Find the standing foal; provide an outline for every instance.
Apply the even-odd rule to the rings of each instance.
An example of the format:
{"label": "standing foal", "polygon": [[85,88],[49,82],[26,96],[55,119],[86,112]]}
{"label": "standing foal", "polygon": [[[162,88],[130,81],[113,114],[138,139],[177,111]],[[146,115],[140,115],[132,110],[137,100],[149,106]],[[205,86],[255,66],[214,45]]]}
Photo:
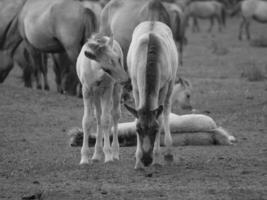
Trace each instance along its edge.
{"label": "standing foal", "polygon": [[[93,115],[93,107],[94,105],[97,122],[97,134],[94,154],[92,158],[93,161],[97,161],[101,160],[103,150],[105,157],[105,162],[111,161],[114,159],[119,159],[119,147],[117,131],[117,127],[120,116],[120,105],[121,87],[117,82],[124,82],[128,80],[128,76],[123,67],[123,54],[120,45],[112,38],[106,37],[98,34],[91,37],[83,46],[77,60],[76,66],[79,79],[82,85],[82,89],[84,105],[84,113],[82,123],[84,137],[83,138],[83,143],[81,151],[81,159],[80,164],[89,164],[89,152],[88,139],[91,129],[92,131]],[[112,116],[114,125],[112,148],[111,148],[109,139],[111,128],[110,121]],[[104,131],[104,147],[102,147],[103,133]]]}
{"label": "standing foal", "polygon": [[[171,30],[166,24],[158,21],[146,21],[141,23],[135,28],[127,57],[128,72],[129,72],[133,88],[133,94],[135,101],[135,108],[125,105],[129,112],[131,112],[137,119],[136,127],[137,133],[137,140],[136,161],[135,168],[137,169],[145,166],[149,166],[153,161],[153,164],[160,164],[160,129],[163,124],[165,135],[165,143],[167,150],[165,156],[165,161],[173,161],[172,146],[172,139],[169,127],[169,116],[171,109],[171,96],[178,66],[178,54]],[[161,117],[162,111],[163,113],[163,117]]]}

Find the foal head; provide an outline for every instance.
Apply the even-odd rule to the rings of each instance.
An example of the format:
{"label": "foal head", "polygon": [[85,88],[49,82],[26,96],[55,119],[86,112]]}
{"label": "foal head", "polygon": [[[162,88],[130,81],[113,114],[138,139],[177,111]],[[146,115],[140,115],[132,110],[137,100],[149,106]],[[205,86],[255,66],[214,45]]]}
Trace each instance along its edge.
{"label": "foal head", "polygon": [[125,82],[128,80],[128,76],[124,69],[123,64],[123,55],[122,50],[118,42],[114,40],[113,41],[113,37],[109,37],[100,35],[101,34],[98,34],[94,35],[87,41],[86,46],[87,48],[84,53],[86,57],[100,63],[101,69],[106,72],[109,76],[119,82]]}
{"label": "foal head", "polygon": [[192,110],[193,108],[191,104],[191,99],[192,87],[190,82],[189,81],[182,78],[178,78],[180,79],[176,80],[173,90],[171,98],[172,104],[173,104],[177,103],[182,109],[187,110]]}
{"label": "foal head", "polygon": [[137,144],[140,144],[137,147],[140,154],[140,159],[144,166],[148,166],[152,163],[153,159],[153,153],[154,145],[156,138],[157,134],[159,134],[160,129],[160,125],[159,118],[163,110],[163,106],[162,105],[160,106],[156,109],[151,111],[146,109],[135,110],[135,109],[125,104],[124,104],[127,109],[130,113],[134,115],[135,118],[137,118],[136,128],[137,136]]}

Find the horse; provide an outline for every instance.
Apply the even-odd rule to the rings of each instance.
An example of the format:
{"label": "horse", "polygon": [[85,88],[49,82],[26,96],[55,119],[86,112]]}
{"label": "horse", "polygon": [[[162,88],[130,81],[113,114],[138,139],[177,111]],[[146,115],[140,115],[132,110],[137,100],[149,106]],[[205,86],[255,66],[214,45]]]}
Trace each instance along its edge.
{"label": "horse", "polygon": [[[83,136],[84,140],[81,150],[81,157],[80,164],[89,164],[89,153],[88,138],[91,131],[93,120],[93,108],[94,106],[97,122],[97,132],[95,148],[92,160],[93,162],[101,160],[101,155],[104,150],[105,162],[112,161],[119,158],[119,146],[117,130],[118,122],[120,115],[120,104],[121,88],[120,84],[128,80],[128,76],[123,67],[123,54],[119,43],[111,37],[104,36],[100,34],[96,34],[91,37],[83,46],[77,59],[76,68],[78,77],[82,85],[82,90],[84,106],[84,113],[82,123],[84,133]],[[114,130],[113,133],[113,138],[112,147],[111,149],[109,137],[111,129],[110,122],[112,116]],[[104,133],[104,148],[102,144],[103,135],[102,130]]]}
{"label": "horse", "polygon": [[133,94],[135,102],[135,109],[126,104],[124,104],[126,108],[137,120],[136,124],[137,136],[137,147],[135,155],[136,159],[135,169],[139,169],[145,166],[160,164],[160,128],[163,126],[165,134],[166,153],[164,157],[167,162],[173,162],[172,143],[172,139],[169,127],[169,116],[171,109],[171,96],[176,77],[178,66],[178,53],[171,29],[164,23],[157,21],[146,21],[140,23],[135,29],[132,36],[132,39],[127,57],[127,61],[128,71],[130,76],[133,89]]}
{"label": "horse", "polygon": [[35,49],[46,52],[66,52],[69,58],[73,64],[72,71],[73,80],[75,80],[73,84],[78,84],[78,80],[74,67],[81,48],[86,39],[97,29],[97,20],[95,14],[89,9],[82,6],[80,2],[76,1],[54,0],[18,0],[11,3],[7,0],[2,0],[0,15],[6,18],[6,22],[0,28],[0,49],[15,49],[23,39],[29,43]]}
{"label": "horse", "polygon": [[186,8],[185,10],[185,14],[187,19],[186,22],[190,18],[194,19],[193,20],[193,25],[192,30],[193,32],[198,31],[199,33],[199,27],[197,19],[210,19],[210,26],[208,30],[210,32],[211,32],[214,24],[214,18],[217,20],[218,24],[218,29],[221,33],[222,29],[222,26],[225,26],[226,22],[226,10],[225,5],[219,2],[215,1],[210,0],[212,1],[194,1],[189,4]]}
{"label": "horse", "polygon": [[[53,67],[55,75],[55,79],[57,87],[57,91],[62,94],[65,93],[73,95],[77,94],[81,97],[80,84],[77,85],[72,83],[73,81],[71,77],[74,77],[72,76],[69,77],[72,67],[72,63],[67,54],[65,52],[63,53],[57,53],[51,54],[51,56],[53,63]],[[84,1],[80,1],[81,5],[84,7],[89,9],[93,11],[96,17],[97,22],[96,23],[97,26],[96,31],[98,30],[100,21],[100,16],[102,9],[102,7],[105,2],[106,1],[92,1],[82,0]]]}
{"label": "horse", "polygon": [[[160,21],[170,26],[175,39],[182,47],[183,43],[184,39],[182,23],[180,23],[181,19],[180,14],[181,13],[173,12],[172,17],[176,18],[172,20],[178,23],[171,23],[170,10],[168,10],[169,7],[164,6],[168,3],[163,3],[159,0],[140,0],[136,1],[130,0],[111,0],[103,9],[101,14],[100,25],[100,32],[104,33],[105,35],[109,35],[113,34],[114,38],[119,42],[122,48],[124,55],[127,55],[129,46],[131,41],[131,38],[134,28],[141,22],[149,20],[153,20]],[[125,67],[127,66],[126,59],[124,60]],[[184,49],[181,47],[179,50],[181,51]],[[182,55],[182,52],[179,53]],[[182,59],[179,60],[182,62]]]}
{"label": "horse", "polygon": [[[2,62],[0,70],[0,83],[4,82],[9,73],[13,68],[15,64],[19,65],[23,72],[23,76],[24,84],[25,87],[32,87],[32,76],[34,76],[36,81],[36,88],[38,89],[42,89],[42,85],[40,81],[41,77],[41,73],[43,76],[44,88],[45,90],[49,90],[49,86],[47,76],[47,55],[38,51],[33,50],[24,40],[16,49],[14,53],[13,57],[11,57],[8,51],[1,51],[0,55]],[[39,62],[34,62],[37,60]]]}
{"label": "horse", "polygon": [[191,102],[192,91],[192,87],[191,83],[187,80],[183,78],[179,77],[175,82],[175,83],[171,97],[171,104],[173,108],[176,104],[177,105],[182,109],[185,110],[192,110],[193,108]]}
{"label": "horse", "polygon": [[246,0],[239,2],[233,10],[231,14],[231,16],[232,16],[236,15],[240,10],[242,14],[242,20],[240,24],[239,29],[238,39],[242,41],[242,37],[244,26],[247,39],[248,40],[250,40],[251,36],[250,35],[250,31],[249,29],[251,21],[254,20],[261,23],[267,23],[267,2],[263,0]]}

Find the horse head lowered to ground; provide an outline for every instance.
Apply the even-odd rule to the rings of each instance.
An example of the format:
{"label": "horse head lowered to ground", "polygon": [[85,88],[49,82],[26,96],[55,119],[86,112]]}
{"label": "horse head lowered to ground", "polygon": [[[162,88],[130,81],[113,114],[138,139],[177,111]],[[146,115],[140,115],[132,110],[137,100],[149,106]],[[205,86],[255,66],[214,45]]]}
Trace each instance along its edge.
{"label": "horse head lowered to ground", "polygon": [[169,114],[171,110],[171,97],[173,86],[175,82],[176,74],[178,66],[178,54],[171,30],[166,24],[158,21],[146,21],[141,23],[135,28],[127,57],[128,71],[130,76],[133,89],[133,94],[135,102],[135,108],[125,105],[128,110],[137,118],[136,128],[137,132],[137,138],[136,161],[135,168],[137,169],[143,166],[149,166],[151,163],[156,164],[160,164],[160,131],[162,125],[165,132],[165,143],[167,148],[165,158],[168,162],[173,160],[172,149],[172,140],[169,127]]}

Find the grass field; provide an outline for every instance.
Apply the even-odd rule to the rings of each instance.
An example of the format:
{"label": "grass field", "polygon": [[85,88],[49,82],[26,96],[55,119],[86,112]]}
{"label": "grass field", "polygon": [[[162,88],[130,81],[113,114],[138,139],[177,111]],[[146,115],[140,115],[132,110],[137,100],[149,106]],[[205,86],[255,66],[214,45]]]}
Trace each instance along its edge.
{"label": "grass field", "polygon": [[[185,48],[184,64],[179,71],[180,75],[190,80],[194,88],[192,101],[195,108],[202,111],[208,111],[218,124],[230,131],[238,140],[237,144],[232,146],[184,146],[175,148],[175,164],[155,170],[134,171],[134,156],[135,148],[121,148],[121,154],[120,161],[106,164],[98,163],[87,166],[79,166],[80,148],[72,148],[68,146],[67,130],[74,126],[81,126],[83,110],[83,104],[81,99],[62,95],[56,93],[53,70],[49,69],[49,78],[52,91],[48,92],[24,88],[20,78],[21,73],[19,69],[14,69],[0,89],[0,199],[20,199],[25,196],[41,195],[42,199],[55,200],[109,199],[110,200],[129,199],[148,200],[168,199],[179,200],[267,200],[267,78],[267,52],[266,48],[251,47],[247,41],[238,41],[237,34],[240,18],[235,18],[228,21],[226,29],[222,33],[218,33],[216,26],[212,33],[207,33],[208,23],[201,21],[202,33],[192,33],[188,30],[189,45]],[[259,38],[267,33],[267,26],[254,23],[251,27],[252,37]],[[133,120],[123,107],[121,121]]]}

